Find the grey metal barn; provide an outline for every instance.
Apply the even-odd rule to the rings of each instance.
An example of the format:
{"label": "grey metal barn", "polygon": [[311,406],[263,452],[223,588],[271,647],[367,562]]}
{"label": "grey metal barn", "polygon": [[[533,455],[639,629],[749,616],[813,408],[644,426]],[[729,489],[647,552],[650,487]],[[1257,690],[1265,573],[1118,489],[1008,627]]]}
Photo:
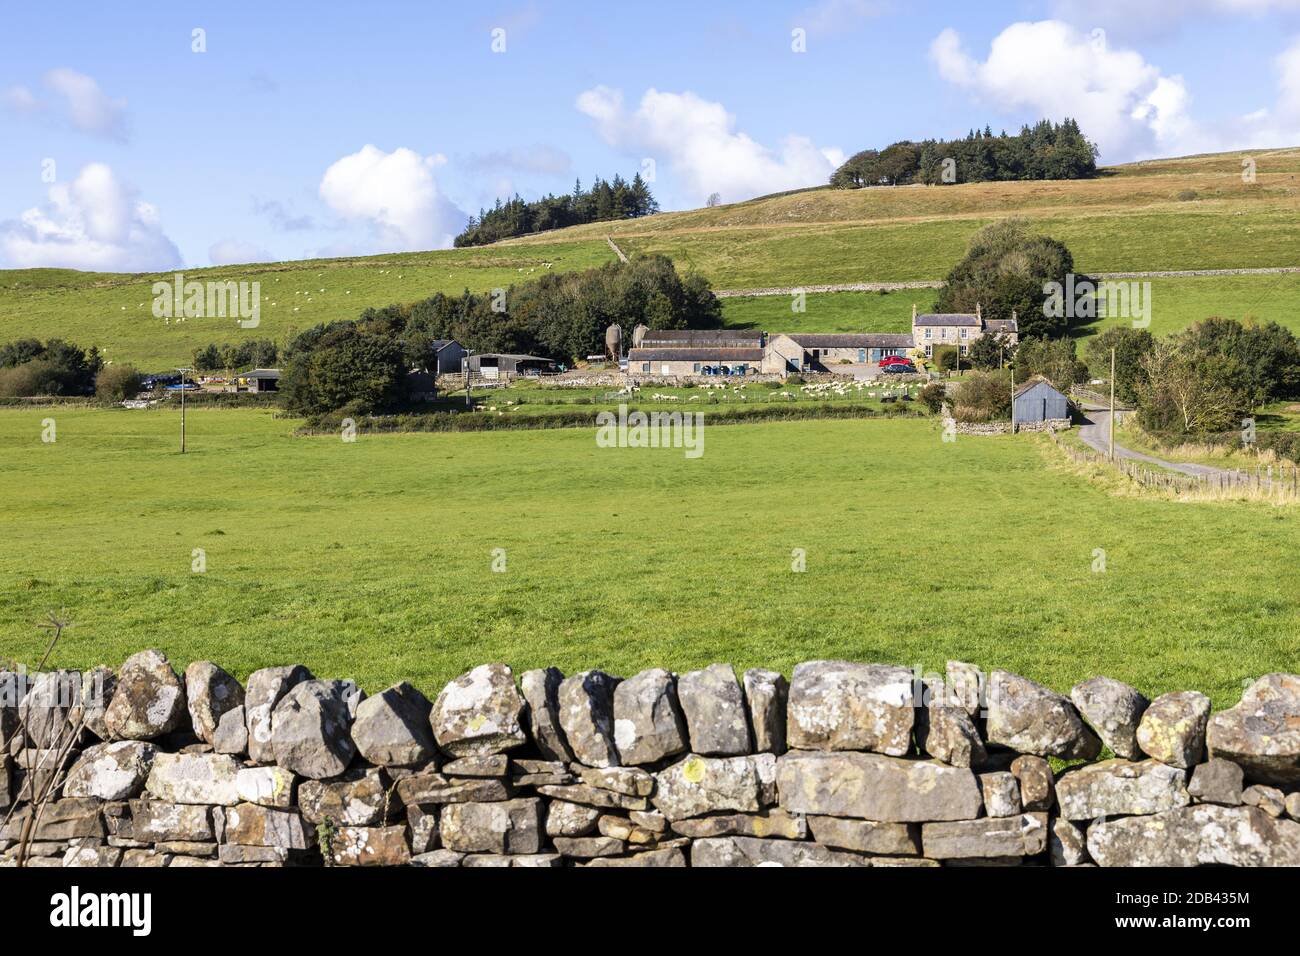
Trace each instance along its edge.
{"label": "grey metal barn", "polygon": [[1014,399],[1014,422],[1019,423],[1040,422],[1048,420],[1070,418],[1069,403],[1068,398],[1044,379],[1038,378],[1028,382],[1017,389]]}

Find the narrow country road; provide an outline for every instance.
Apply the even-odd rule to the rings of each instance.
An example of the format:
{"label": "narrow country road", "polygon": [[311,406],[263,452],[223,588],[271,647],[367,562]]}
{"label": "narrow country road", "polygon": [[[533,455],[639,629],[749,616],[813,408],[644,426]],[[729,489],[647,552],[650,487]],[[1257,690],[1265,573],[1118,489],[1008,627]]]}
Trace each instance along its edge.
{"label": "narrow country road", "polygon": [[[1079,437],[1089,446],[1104,455],[1109,453],[1109,410],[1085,404],[1080,407],[1086,420],[1079,430]],[[1117,457],[1146,463],[1187,475],[1215,477],[1232,473],[1226,470],[1210,466],[1187,463],[1174,463],[1122,447],[1117,444],[1115,450]]]}

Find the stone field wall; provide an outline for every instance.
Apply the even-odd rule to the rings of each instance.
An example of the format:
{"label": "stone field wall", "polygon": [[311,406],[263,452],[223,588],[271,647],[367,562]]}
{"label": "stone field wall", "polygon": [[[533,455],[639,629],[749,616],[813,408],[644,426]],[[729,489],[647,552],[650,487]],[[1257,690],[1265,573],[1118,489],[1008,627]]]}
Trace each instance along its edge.
{"label": "stone field wall", "polygon": [[1233,708],[1212,713],[1209,698],[1189,690],[1149,700],[1128,685],[1098,676],[1062,695],[1017,675],[950,661],[944,674],[919,678],[904,667],[834,661],[801,663],[791,676],[718,664],[682,675],[654,668],[623,680],[595,670],[567,676],[552,668],[515,675],[505,664],[485,664],[450,682],[432,702],[406,683],[367,697],[350,682],[317,679],[300,665],[259,670],[242,685],[214,663],[195,662],[179,675],[159,651],[143,651],[113,671],[0,674],[0,866],[280,866],[284,865],[589,866],[1300,865],[1300,676],[1277,673],[1258,678]]}

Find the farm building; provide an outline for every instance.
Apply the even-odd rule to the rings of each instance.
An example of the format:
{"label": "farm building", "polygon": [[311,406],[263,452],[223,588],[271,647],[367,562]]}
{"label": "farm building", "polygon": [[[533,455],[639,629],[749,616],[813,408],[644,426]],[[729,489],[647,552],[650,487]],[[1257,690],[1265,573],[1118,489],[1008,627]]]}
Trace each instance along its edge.
{"label": "farm building", "polygon": [[646,347],[629,350],[627,370],[630,375],[694,376],[710,374],[709,369],[725,368],[729,373],[753,374],[762,370],[764,361],[764,349],[760,347]]}
{"label": "farm building", "polygon": [[436,368],[429,370],[435,374],[453,374],[463,371],[463,361],[467,353],[465,349],[455,340],[434,340],[429,344],[436,357]]}
{"label": "farm building", "polygon": [[912,347],[922,351],[927,358],[932,357],[935,345],[950,345],[958,347],[960,354],[965,355],[973,342],[984,335],[1002,335],[1012,346],[1018,342],[1018,322],[1014,316],[1010,319],[996,320],[983,318],[981,307],[977,304],[976,313],[944,313],[918,314],[917,309],[913,304],[912,335]]}
{"label": "farm building", "polygon": [[760,330],[726,329],[688,329],[684,330],[646,330],[639,344],[633,348],[647,349],[666,348],[672,349],[689,348],[763,348],[766,334]]}
{"label": "farm building", "polygon": [[1070,419],[1069,399],[1045,379],[1038,376],[1021,386],[1014,392],[1014,421],[1018,424],[1066,419]]}
{"label": "farm building", "polygon": [[765,352],[764,372],[778,373],[810,371],[832,371],[837,365],[877,363],[888,355],[904,355],[913,349],[913,339],[909,334],[872,333],[815,334],[810,333],[776,334],[769,339]]}
{"label": "farm building", "polygon": [[535,376],[556,371],[556,365],[551,359],[528,355],[500,353],[479,353],[467,355],[464,361],[468,367],[472,376],[490,380]]}
{"label": "farm building", "polygon": [[255,369],[242,373],[237,376],[237,388],[255,392],[269,392],[278,390],[278,384],[281,374],[279,369]]}

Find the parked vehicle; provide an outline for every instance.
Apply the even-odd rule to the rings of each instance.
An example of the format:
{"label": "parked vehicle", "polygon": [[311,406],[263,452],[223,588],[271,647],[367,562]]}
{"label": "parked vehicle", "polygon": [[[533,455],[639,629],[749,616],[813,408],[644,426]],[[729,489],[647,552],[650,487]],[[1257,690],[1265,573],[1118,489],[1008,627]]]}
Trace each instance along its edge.
{"label": "parked vehicle", "polygon": [[878,365],[882,368],[896,364],[904,364],[912,367],[912,360],[900,355],[886,356],[879,361]]}
{"label": "parked vehicle", "polygon": [[882,374],[915,374],[914,366],[895,363],[883,366],[881,370]]}

